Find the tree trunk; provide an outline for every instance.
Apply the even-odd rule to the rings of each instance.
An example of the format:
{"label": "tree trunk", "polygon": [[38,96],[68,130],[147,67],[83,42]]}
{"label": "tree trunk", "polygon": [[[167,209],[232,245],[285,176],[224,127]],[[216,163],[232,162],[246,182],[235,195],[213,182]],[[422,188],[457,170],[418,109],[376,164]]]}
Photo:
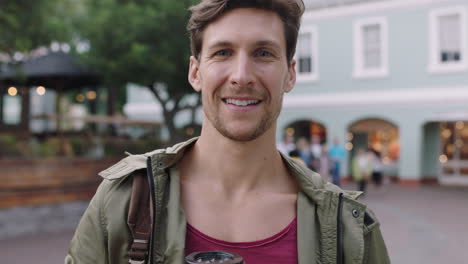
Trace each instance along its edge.
{"label": "tree trunk", "polygon": [[164,121],[165,125],[168,130],[170,138],[168,144],[173,145],[180,142],[184,140],[184,138],[176,127],[175,125],[174,118],[176,112],[172,111],[172,112],[167,111],[164,106],[163,111]]}
{"label": "tree trunk", "polygon": [[[116,90],[114,85],[111,85],[107,87],[107,107],[106,111],[108,116],[111,117],[115,115],[115,102],[116,98],[115,91]],[[108,130],[108,134],[112,136],[116,136],[116,130],[114,125],[113,124],[109,124],[107,130]]]}

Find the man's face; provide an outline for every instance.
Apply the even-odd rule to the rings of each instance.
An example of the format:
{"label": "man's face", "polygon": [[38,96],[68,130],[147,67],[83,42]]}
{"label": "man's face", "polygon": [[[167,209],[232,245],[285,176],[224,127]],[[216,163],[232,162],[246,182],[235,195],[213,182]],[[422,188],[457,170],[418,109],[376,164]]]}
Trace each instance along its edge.
{"label": "man's face", "polygon": [[203,127],[207,129],[214,128],[225,137],[238,141],[250,141],[262,135],[269,129],[276,129],[275,123],[281,109],[283,93],[289,91],[293,88],[295,81],[294,61],[288,65],[286,57],[286,43],[282,21],[275,13],[258,9],[240,8],[228,12],[205,28],[203,35],[203,45],[199,60],[191,56],[189,80],[194,89],[201,92],[205,118]]}

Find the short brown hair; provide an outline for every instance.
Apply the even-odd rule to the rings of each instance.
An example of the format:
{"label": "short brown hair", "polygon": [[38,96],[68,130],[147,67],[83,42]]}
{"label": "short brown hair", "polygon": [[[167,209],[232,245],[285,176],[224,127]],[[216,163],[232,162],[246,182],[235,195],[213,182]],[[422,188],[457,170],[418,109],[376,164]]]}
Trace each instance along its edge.
{"label": "short brown hair", "polygon": [[203,0],[198,4],[189,9],[192,13],[187,26],[190,37],[192,55],[199,59],[202,48],[203,37],[203,33],[206,26],[220,17],[228,11],[239,8],[256,8],[271,11],[279,15],[283,23],[286,42],[286,53],[288,65],[291,61],[295,52],[301,17],[304,12],[304,4],[302,0]]}

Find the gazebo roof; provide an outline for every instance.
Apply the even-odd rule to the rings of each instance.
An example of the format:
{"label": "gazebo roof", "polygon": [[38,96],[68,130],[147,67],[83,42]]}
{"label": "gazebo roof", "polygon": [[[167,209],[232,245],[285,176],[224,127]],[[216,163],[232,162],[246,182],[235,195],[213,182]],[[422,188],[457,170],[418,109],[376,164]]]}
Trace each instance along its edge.
{"label": "gazebo roof", "polygon": [[0,74],[0,80],[5,83],[12,84],[36,85],[40,85],[56,89],[69,89],[78,88],[84,86],[90,86],[98,84],[98,76],[90,70],[79,63],[76,57],[72,54],[61,52],[51,52],[46,55],[30,59],[23,62],[20,66],[16,66],[9,64],[3,65]]}

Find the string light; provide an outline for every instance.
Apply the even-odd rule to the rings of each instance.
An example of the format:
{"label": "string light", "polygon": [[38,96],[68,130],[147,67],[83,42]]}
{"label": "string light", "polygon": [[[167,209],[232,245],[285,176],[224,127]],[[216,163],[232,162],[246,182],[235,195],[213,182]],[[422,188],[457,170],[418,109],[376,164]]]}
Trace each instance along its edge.
{"label": "string light", "polygon": [[9,87],[8,90],[8,94],[11,96],[15,96],[19,93],[18,92],[17,88],[12,86],[13,87]]}
{"label": "string light", "polygon": [[46,92],[46,88],[42,86],[38,86],[36,89],[36,93],[41,96],[45,94]]}
{"label": "string light", "polygon": [[76,100],[76,101],[80,102],[84,102],[85,98],[86,97],[82,94],[78,94],[78,96],[77,94],[75,98]]}
{"label": "string light", "polygon": [[448,161],[448,157],[444,154],[439,156],[439,161],[442,163],[446,163]]}
{"label": "string light", "polygon": [[86,97],[90,100],[95,100],[97,96],[96,92],[94,91],[89,91],[86,93]]}

